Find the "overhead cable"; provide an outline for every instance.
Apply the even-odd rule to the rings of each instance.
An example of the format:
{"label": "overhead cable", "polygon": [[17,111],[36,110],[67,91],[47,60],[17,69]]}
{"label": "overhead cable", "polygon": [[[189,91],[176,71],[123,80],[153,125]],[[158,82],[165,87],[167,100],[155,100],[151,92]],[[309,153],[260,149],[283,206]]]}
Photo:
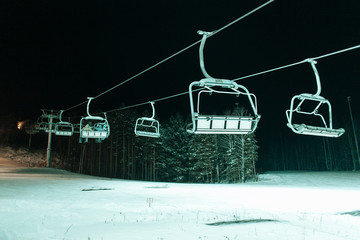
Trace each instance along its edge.
{"label": "overhead cable", "polygon": [[[355,46],[351,47],[337,51],[322,55],[317,57],[309,58],[306,59],[301,61],[290,64],[264,71],[252,74],[242,77],[234,79],[231,81],[236,81],[256,76],[287,68],[309,62],[309,59],[315,60],[328,57],[331,56],[360,48],[360,44]],[[186,92],[180,93],[161,98],[154,100],[152,100],[153,102],[157,102],[165,100],[188,94],[190,92]],[[145,102],[136,104],[108,111],[109,112],[119,111],[132,108],[150,103],[147,101]],[[198,89],[194,91],[193,92],[201,90],[202,89]]]}
{"label": "overhead cable", "polygon": [[[286,68],[292,67],[300,64],[307,63],[308,61],[308,59],[306,59],[304,60],[290,64],[284,66],[278,67],[264,71],[253,74],[252,74],[231,80],[233,81],[236,81],[252,77],[279,70]],[[326,54],[317,57],[309,58],[315,60],[328,57],[331,56],[349,51],[359,48],[360,48],[360,45],[356,45],[356,46],[351,47],[337,51]]]}
{"label": "overhead cable", "polygon": [[[193,47],[201,42],[201,40],[199,40],[179,51],[164,59],[144,70],[129,78],[122,82],[103,92],[92,98],[95,99],[104,95],[115,89],[128,82],[136,78],[154,68],[167,61],[176,56],[189,49]],[[212,36],[227,28],[241,20],[245,18],[254,13],[262,8],[275,1],[276,0],[269,0],[269,1],[252,10],[244,15],[238,18],[226,25],[219,29],[212,32],[211,36]],[[77,107],[86,103],[87,103],[87,100],[76,105],[64,110],[65,111],[67,111]]]}

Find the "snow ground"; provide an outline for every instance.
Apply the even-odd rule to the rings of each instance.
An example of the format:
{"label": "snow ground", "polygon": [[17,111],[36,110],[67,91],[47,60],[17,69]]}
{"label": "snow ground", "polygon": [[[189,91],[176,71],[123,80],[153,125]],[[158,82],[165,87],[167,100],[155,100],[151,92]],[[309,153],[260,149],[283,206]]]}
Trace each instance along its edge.
{"label": "snow ground", "polygon": [[299,239],[327,239],[360,239],[360,216],[355,216],[360,214],[360,172],[273,172],[261,175],[261,181],[256,183],[236,184],[185,184],[133,181],[95,177],[72,173],[62,170],[42,168],[29,168],[11,164],[3,159],[0,163],[0,240],[56,239],[71,240],[146,239],[163,240],[192,239],[201,240],[222,239],[227,240],[262,239],[266,240]]}

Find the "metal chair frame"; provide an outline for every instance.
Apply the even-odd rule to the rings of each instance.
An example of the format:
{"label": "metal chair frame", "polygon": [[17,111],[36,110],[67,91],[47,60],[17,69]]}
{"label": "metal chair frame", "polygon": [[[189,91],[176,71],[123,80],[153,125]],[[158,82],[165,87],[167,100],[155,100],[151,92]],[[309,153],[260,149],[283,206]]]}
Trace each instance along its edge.
{"label": "metal chair frame", "polygon": [[[330,101],[321,96],[320,97],[321,89],[321,84],[319,75],[315,65],[317,62],[312,59],[308,59],[308,61],[311,65],[315,75],[317,86],[317,90],[316,94],[304,93],[294,96],[291,100],[290,109],[286,110],[286,116],[288,121],[287,125],[293,132],[298,134],[318,136],[329,137],[339,137],[346,131],[342,128],[338,129],[333,129],[332,116],[332,109]],[[312,126],[304,124],[305,123],[299,124],[293,123],[293,112],[300,114],[308,115],[312,115],[320,118],[323,126]],[[301,110],[301,107],[305,101],[312,101],[318,103],[312,111],[307,111]],[[325,119],[323,115],[319,113],[319,109],[324,103],[327,107],[329,112],[329,117],[327,121]],[[296,106],[295,102],[297,99],[299,102]]]}
{"label": "metal chair frame", "polygon": [[55,123],[55,129],[54,131],[55,135],[60,136],[72,136],[74,132],[74,127],[72,123],[64,121],[62,121],[62,116],[63,110],[60,111],[59,122],[58,122]]}
{"label": "metal chair frame", "polygon": [[150,117],[142,117],[137,119],[136,122],[134,130],[136,136],[140,136],[149,137],[159,138],[160,137],[159,126],[160,126],[159,122],[155,119],[154,120],[155,115],[155,111],[154,102],[150,102],[150,103],[152,107],[152,116]]}
{"label": "metal chair frame", "polygon": [[[189,86],[190,109],[191,111],[192,122],[188,125],[187,130],[189,133],[200,134],[249,134],[254,132],[260,119],[257,109],[257,103],[256,96],[248,91],[246,87],[238,84],[234,81],[223,79],[212,78],[207,72],[205,68],[203,51],[205,44],[206,38],[213,33],[198,31],[199,35],[203,35],[199,50],[200,66],[203,74],[206,78],[192,82]],[[202,92],[211,94],[214,93],[234,95],[238,96],[241,95],[246,95],[250,103],[254,116],[212,115],[204,115],[200,114],[200,100]],[[196,111],[193,98],[194,87],[200,87],[200,90],[197,96]],[[216,90],[220,88],[223,90]]]}
{"label": "metal chair frame", "polygon": [[[96,116],[92,116],[89,111],[90,102],[94,98],[88,97],[87,112],[88,116],[81,118],[79,127],[80,135],[79,140],[80,144],[83,140],[87,143],[89,138],[94,139],[95,139],[96,142],[100,142],[105,139],[110,135],[110,127],[107,120],[106,115],[106,113],[104,113],[105,119],[104,117]],[[90,122],[95,122],[95,124],[91,126],[87,125]]]}

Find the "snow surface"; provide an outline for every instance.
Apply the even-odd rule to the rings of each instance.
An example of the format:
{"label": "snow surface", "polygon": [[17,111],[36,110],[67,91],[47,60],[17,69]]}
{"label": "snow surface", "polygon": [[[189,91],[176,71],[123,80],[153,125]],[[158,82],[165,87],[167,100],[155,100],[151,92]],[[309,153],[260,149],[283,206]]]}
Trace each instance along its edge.
{"label": "snow surface", "polygon": [[167,239],[226,240],[263,239],[270,240],[295,239],[327,239],[360,239],[360,172],[273,172],[261,175],[261,181],[256,183],[236,184],[186,184],[132,181],[88,176],[55,169],[22,167],[0,158],[0,240],[54,239],[71,240],[146,239],[163,240]]}

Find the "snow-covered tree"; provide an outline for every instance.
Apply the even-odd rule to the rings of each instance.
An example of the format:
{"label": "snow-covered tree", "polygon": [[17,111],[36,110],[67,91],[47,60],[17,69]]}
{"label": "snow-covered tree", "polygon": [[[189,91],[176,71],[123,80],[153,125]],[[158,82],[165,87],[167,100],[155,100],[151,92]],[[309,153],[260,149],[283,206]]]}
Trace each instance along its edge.
{"label": "snow-covered tree", "polygon": [[194,163],[191,173],[193,180],[197,182],[207,182],[212,183],[217,181],[218,177],[216,177],[217,155],[217,140],[215,135],[209,135],[203,134],[205,135],[194,135],[190,142],[190,155],[189,153],[190,162]]}
{"label": "snow-covered tree", "polygon": [[184,119],[180,114],[176,114],[175,116],[171,116],[169,120],[161,126],[160,130],[161,136],[161,155],[157,163],[158,175],[161,180],[168,181],[173,181],[182,182],[189,181],[190,170],[193,166],[193,164],[189,163],[189,143],[191,136],[185,131],[187,123]]}
{"label": "snow-covered tree", "polygon": [[[245,182],[249,177],[254,175],[255,164],[258,159],[258,155],[257,153],[258,147],[253,133],[248,135],[227,135],[219,136],[219,149],[221,149],[221,154],[226,162],[225,167],[223,170],[226,176],[226,180],[230,182]],[[236,107],[232,113],[232,115],[242,116],[247,115],[247,110],[240,107]]]}

